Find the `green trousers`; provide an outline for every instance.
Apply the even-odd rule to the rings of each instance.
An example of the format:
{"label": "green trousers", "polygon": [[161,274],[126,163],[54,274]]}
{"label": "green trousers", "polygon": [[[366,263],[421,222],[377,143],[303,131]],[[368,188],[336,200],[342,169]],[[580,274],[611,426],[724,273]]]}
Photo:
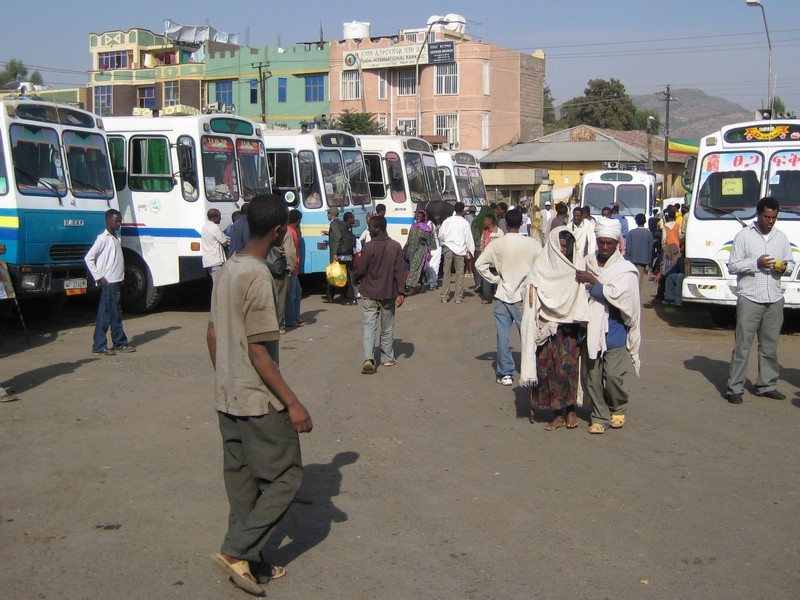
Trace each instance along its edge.
{"label": "green trousers", "polygon": [[589,358],[584,344],[582,351],[582,356],[584,383],[584,388],[592,403],[591,424],[599,423],[608,429],[610,425],[610,418],[612,414],[625,414],[625,408],[628,402],[628,394],[623,387],[624,379],[630,359],[629,353],[625,347],[616,348],[605,351],[597,358],[593,359]]}
{"label": "green trousers", "polygon": [[260,551],[273,528],[280,522],[301,486],[303,478],[303,468],[298,434],[294,431],[287,412],[271,409],[269,414],[253,417],[240,417],[218,412],[219,426],[223,441],[223,458],[224,480],[230,507],[228,531],[220,551],[230,556],[254,562],[260,562]]}

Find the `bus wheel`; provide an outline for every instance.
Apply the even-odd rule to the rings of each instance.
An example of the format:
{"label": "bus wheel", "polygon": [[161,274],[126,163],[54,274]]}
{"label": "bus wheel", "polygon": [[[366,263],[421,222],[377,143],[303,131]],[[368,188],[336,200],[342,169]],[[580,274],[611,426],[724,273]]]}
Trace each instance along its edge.
{"label": "bus wheel", "polygon": [[736,308],[728,306],[711,306],[709,309],[709,314],[712,321],[716,326],[723,328],[727,328],[735,325],[736,321]]}
{"label": "bus wheel", "polygon": [[153,310],[161,300],[163,294],[161,289],[153,285],[152,277],[147,267],[138,255],[125,253],[125,276],[121,299],[123,308],[126,312],[137,313],[144,313]]}

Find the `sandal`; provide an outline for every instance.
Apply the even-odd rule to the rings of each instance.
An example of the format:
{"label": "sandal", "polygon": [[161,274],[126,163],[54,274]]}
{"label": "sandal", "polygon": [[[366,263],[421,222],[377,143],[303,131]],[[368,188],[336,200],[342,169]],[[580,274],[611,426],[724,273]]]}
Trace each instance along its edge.
{"label": "sandal", "polygon": [[566,421],[563,416],[558,415],[552,421],[544,426],[544,431],[554,431],[559,428],[567,426]]}
{"label": "sandal", "polygon": [[611,415],[611,422],[610,424],[611,428],[622,428],[625,423],[625,415],[613,414],[615,415]]}
{"label": "sandal", "polygon": [[604,433],[605,429],[606,428],[602,425],[598,423],[594,423],[589,426],[589,433],[592,434],[600,434]]}

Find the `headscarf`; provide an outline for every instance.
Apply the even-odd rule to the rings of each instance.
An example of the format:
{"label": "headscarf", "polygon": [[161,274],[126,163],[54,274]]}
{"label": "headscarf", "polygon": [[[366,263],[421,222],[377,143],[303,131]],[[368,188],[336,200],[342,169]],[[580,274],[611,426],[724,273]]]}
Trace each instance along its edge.
{"label": "headscarf", "polygon": [[480,248],[480,242],[483,234],[485,217],[494,214],[494,210],[489,205],[484,205],[477,214],[471,224],[471,229],[476,248]]}
{"label": "headscarf", "polygon": [[420,214],[424,217],[420,223],[415,220],[410,229],[421,229],[428,232],[432,232],[432,229],[428,223],[428,219],[427,214],[425,210],[417,210],[415,213],[415,217]]}
{"label": "headscarf", "polygon": [[595,234],[595,238],[607,238],[617,240],[621,237],[621,225],[619,221],[605,217],[596,217]]}

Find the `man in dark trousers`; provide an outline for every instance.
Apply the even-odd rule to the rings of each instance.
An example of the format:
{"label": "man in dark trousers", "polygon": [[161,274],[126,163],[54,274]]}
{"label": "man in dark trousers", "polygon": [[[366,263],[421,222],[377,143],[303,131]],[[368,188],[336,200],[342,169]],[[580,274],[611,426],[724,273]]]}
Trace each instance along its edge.
{"label": "man in dark trousers", "polygon": [[380,341],[382,366],[389,367],[396,364],[393,348],[393,333],[396,308],[402,306],[405,294],[405,276],[402,249],[399,243],[389,238],[386,231],[387,223],[385,217],[373,216],[369,223],[371,241],[365,244],[360,259],[353,273],[354,280],[360,285],[360,292],[362,296],[364,361],[362,367],[362,374],[375,374],[374,348],[379,317],[381,326]]}
{"label": "man in dark trousers", "polygon": [[[342,220],[338,218],[340,211],[337,207],[330,207],[327,212],[329,223],[329,230],[322,235],[328,235],[329,262],[332,263],[336,258],[347,226]],[[334,300],[333,296],[334,290],[330,284],[326,282],[326,292],[323,301],[331,304]],[[344,299],[346,296],[346,286],[342,292]]]}

